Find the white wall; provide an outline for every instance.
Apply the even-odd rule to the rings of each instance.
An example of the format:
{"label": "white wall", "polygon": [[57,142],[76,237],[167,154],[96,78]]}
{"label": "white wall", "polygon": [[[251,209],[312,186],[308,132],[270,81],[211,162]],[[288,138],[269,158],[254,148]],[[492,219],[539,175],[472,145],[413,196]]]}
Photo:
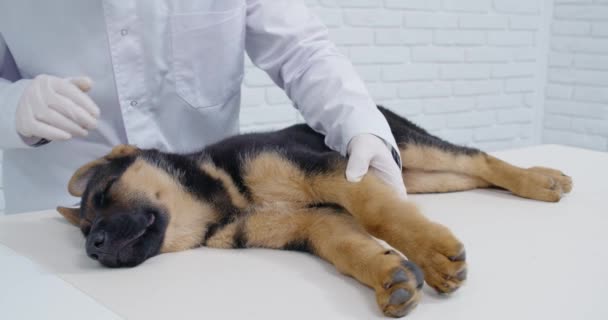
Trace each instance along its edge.
{"label": "white wall", "polygon": [[608,0],[555,0],[554,14],[551,29],[551,43],[548,68],[543,141],[550,143],[559,143],[601,150],[608,151]]}
{"label": "white wall", "polygon": [[[534,112],[540,109],[542,91],[538,83],[542,78],[538,64],[545,57],[540,31],[543,20],[542,0],[311,0],[307,2],[329,27],[331,37],[352,61],[363,78],[376,101],[417,122],[431,131],[453,141],[492,150],[527,145],[538,142],[540,123]],[[275,87],[266,75],[249,64],[243,91],[242,127],[244,131],[285,126],[300,119],[283,93]]]}

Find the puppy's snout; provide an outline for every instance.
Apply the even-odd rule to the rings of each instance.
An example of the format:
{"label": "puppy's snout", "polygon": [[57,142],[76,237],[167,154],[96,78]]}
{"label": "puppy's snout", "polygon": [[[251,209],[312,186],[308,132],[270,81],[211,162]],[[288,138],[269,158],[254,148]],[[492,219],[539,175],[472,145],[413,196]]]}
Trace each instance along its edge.
{"label": "puppy's snout", "polygon": [[137,212],[127,213],[129,212],[117,213],[110,216],[96,219],[92,226],[86,242],[86,252],[89,257],[100,262],[103,265],[110,267],[133,266],[138,264],[147,258],[150,254],[147,247],[152,239],[155,239],[158,233],[158,229],[163,220],[158,218],[159,214],[158,211],[146,209]]}

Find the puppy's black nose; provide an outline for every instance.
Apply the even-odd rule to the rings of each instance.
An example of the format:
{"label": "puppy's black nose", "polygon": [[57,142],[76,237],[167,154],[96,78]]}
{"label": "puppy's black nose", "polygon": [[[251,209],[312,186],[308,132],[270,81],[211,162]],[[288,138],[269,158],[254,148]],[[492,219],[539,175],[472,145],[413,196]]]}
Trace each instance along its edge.
{"label": "puppy's black nose", "polygon": [[93,246],[98,249],[102,248],[103,244],[105,243],[105,239],[106,235],[104,231],[101,231],[92,236],[94,237],[92,240]]}
{"label": "puppy's black nose", "polygon": [[86,250],[89,257],[95,260],[99,260],[101,256],[107,253],[106,243],[107,237],[106,232],[102,230],[98,230],[91,233],[87,239]]}

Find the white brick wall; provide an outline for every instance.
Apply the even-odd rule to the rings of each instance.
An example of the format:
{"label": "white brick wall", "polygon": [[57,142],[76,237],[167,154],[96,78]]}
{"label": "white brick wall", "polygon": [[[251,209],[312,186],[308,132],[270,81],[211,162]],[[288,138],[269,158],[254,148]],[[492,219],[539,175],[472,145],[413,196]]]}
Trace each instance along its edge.
{"label": "white brick wall", "polygon": [[[543,19],[542,0],[308,0],[308,5],[329,25],[331,38],[352,61],[364,80],[376,101],[419,123],[434,133],[456,142],[491,149],[528,145],[535,142],[534,129],[538,125],[534,110],[541,105],[528,102],[542,96],[538,63],[544,55],[538,40]],[[271,100],[270,95],[280,95],[266,76],[248,63],[243,99],[244,103],[241,120],[243,131],[280,127],[301,120],[286,99]]]}
{"label": "white brick wall", "polygon": [[567,144],[600,150],[608,151],[608,0],[555,0],[551,31],[549,61],[547,76],[545,114],[542,137],[544,142]]}

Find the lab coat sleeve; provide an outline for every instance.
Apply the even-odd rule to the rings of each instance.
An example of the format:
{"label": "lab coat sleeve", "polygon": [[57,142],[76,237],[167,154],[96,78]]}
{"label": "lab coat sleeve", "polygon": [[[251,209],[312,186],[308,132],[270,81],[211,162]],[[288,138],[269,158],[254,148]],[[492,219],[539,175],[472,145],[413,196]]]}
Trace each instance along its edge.
{"label": "lab coat sleeve", "polygon": [[31,80],[21,80],[13,58],[1,34],[0,35],[0,126],[0,149],[23,148],[30,148],[16,131],[15,116],[18,102],[23,92]]}
{"label": "lab coat sleeve", "polygon": [[342,55],[328,37],[328,30],[317,17],[310,12],[304,3],[298,0],[247,0],[247,11],[246,50],[254,64],[267,72],[274,82],[286,92],[306,121],[315,130],[326,135],[325,144],[346,156],[348,143],[354,136],[364,133],[373,134],[383,139],[396,150],[398,150],[393,136],[386,120],[376,107],[365,86],[348,59]]}

